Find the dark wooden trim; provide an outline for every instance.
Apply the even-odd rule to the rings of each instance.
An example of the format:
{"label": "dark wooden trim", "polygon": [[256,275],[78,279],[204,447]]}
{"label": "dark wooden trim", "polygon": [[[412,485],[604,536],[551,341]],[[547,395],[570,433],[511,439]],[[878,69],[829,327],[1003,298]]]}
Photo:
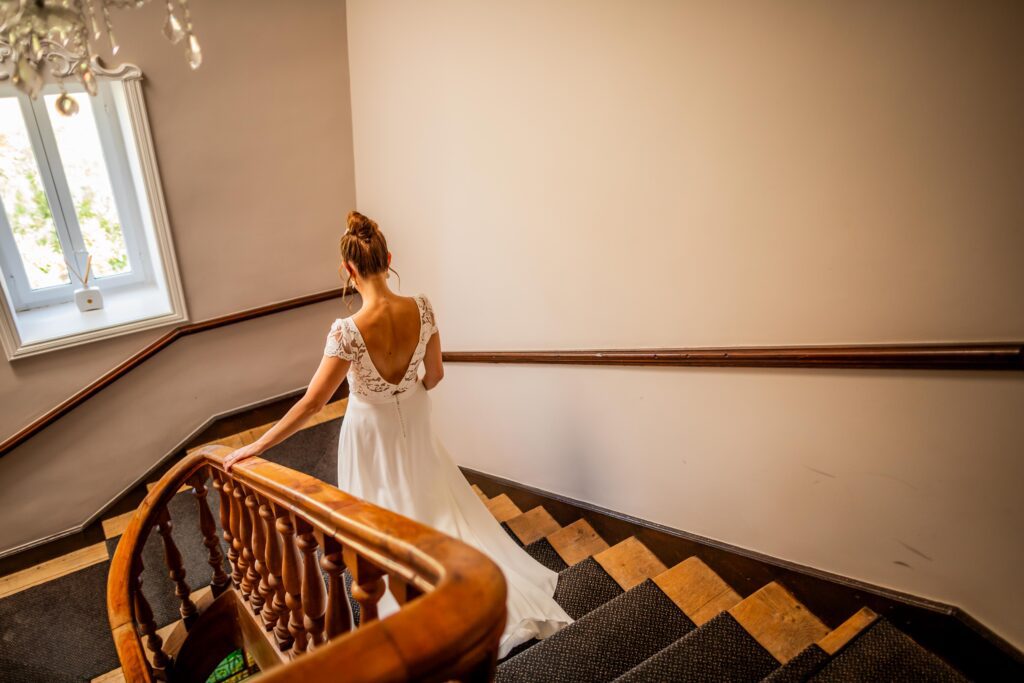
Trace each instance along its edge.
{"label": "dark wooden trim", "polygon": [[540,504],[563,526],[584,517],[609,545],[634,535],[670,567],[692,555],[698,555],[744,598],[773,580],[781,583],[828,626],[833,628],[862,607],[867,607],[884,616],[926,648],[947,660],[972,680],[1024,680],[1024,655],[1005,640],[959,608],[776,558],[746,549],[672,528],[464,467],[464,475],[491,497],[505,493],[525,512]]}
{"label": "dark wooden trim", "polygon": [[352,289],[336,288],[228,314],[176,327],[143,348],[88,385],[4,440],[0,444],[0,458],[81,404],[107,387],[180,338],[206,331],[279,313],[341,297],[348,293],[354,293]]}
{"label": "dark wooden trim", "polygon": [[855,369],[1024,370],[1024,342],[986,343],[965,344],[877,345],[849,346],[753,347],[657,349],[514,351],[449,351],[444,353],[444,361],[454,363],[543,364],[631,366],[834,368]]}

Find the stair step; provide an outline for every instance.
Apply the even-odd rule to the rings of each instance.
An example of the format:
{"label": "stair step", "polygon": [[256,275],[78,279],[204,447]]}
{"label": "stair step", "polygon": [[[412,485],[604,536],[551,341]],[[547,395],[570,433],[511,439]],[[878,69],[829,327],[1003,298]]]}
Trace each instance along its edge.
{"label": "stair step", "polygon": [[878,615],[868,608],[862,608],[835,629],[826,635],[816,643],[810,645],[767,678],[765,683],[797,683],[808,680],[828,662],[830,658],[877,620]]}
{"label": "stair step", "polygon": [[722,579],[699,558],[694,555],[654,578],[655,582],[697,626],[703,625],[722,612],[738,604],[741,600],[740,596]]}
{"label": "stair step", "polygon": [[634,683],[652,681],[720,681],[724,683],[742,683],[759,681],[777,668],[779,664],[772,654],[762,647],[729,612],[723,612],[699,628],[676,641],[614,681],[618,683]]}
{"label": "stair step", "polygon": [[811,613],[778,583],[772,582],[729,609],[729,613],[745,628],[747,632],[779,662],[785,664],[808,646],[824,637],[829,631],[826,626]]}
{"label": "stair step", "polygon": [[545,537],[561,528],[558,522],[542,506],[538,506],[516,517],[507,520],[508,526],[515,536],[525,545]]}
{"label": "stair step", "polygon": [[613,546],[594,555],[593,559],[616,581],[623,590],[627,590],[666,571],[666,567],[644,544],[634,537],[630,537]]}
{"label": "stair step", "polygon": [[819,640],[817,645],[830,655],[834,655],[855,637],[862,632],[878,618],[877,614],[869,608],[862,608],[839,626]]}
{"label": "stair step", "polygon": [[485,503],[489,500],[487,496],[478,485],[472,483],[471,487],[480,499]]}
{"label": "stair step", "polygon": [[591,683],[597,681],[608,681],[625,672],[693,629],[694,625],[652,581],[648,580],[615,598],[529,649],[499,665],[495,680],[500,682],[521,681],[528,682]]}
{"label": "stair step", "polygon": [[609,601],[620,595],[624,592],[619,583],[608,574],[592,556],[560,572],[554,596],[555,600],[575,621]]}
{"label": "stair step", "polygon": [[552,571],[559,572],[566,570],[569,566],[562,558],[548,540],[545,538],[534,542],[524,547],[524,550],[536,560]]}
{"label": "stair step", "polygon": [[486,505],[493,516],[500,522],[505,522],[510,519],[518,516],[523,513],[508,496],[507,494],[502,494],[486,501]]}
{"label": "stair step", "polygon": [[962,683],[968,680],[939,658],[924,648],[883,618],[877,618],[863,631],[825,664],[812,679],[826,683],[845,681],[927,681],[949,683]]}
{"label": "stair step", "polygon": [[581,519],[547,536],[547,540],[563,560],[570,566],[602,551],[608,549],[608,545],[596,532],[586,520]]}

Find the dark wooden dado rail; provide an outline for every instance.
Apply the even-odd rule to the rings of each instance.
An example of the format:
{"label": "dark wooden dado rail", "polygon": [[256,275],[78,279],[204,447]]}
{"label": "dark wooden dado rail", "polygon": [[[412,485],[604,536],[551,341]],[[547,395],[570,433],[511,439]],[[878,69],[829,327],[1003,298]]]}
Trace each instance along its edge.
{"label": "dark wooden dado rail", "polygon": [[444,353],[444,361],[454,363],[536,364],[646,366],[776,367],[803,368],[974,370],[1024,370],[1024,343],[1009,343],[977,343],[973,344],[777,347],[747,347],[672,349],[522,351],[451,351]]}
{"label": "dark wooden dado rail", "polygon": [[[638,366],[783,367],[809,368],[1015,370],[1024,369],[1024,342],[962,344],[789,347],[745,347],[673,349],[575,350],[541,351],[451,351],[444,353],[444,361],[454,363],[549,364]],[[355,293],[354,289],[337,288],[176,327],[115,367],[102,376],[0,443],[0,458],[181,337],[341,297],[348,293]]]}
{"label": "dark wooden dado rail", "polygon": [[338,288],[307,295],[179,326],[166,333],[79,391],[0,443],[0,457],[6,454],[153,356],[180,338],[194,334],[318,303],[343,296],[347,293],[355,293],[355,289]]}

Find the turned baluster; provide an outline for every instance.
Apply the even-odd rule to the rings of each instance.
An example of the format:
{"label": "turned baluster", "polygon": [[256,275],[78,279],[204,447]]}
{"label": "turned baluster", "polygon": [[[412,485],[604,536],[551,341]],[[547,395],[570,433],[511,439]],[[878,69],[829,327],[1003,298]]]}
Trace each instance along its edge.
{"label": "turned baluster", "polygon": [[135,587],[134,595],[135,617],[137,623],[139,635],[144,641],[151,654],[151,664],[157,679],[166,680],[166,671],[170,668],[171,660],[163,648],[163,640],[157,632],[157,628],[151,608],[143,593],[142,588],[143,581],[142,577],[143,565],[141,557],[136,557],[133,563],[133,567]]}
{"label": "turned baluster", "polygon": [[295,540],[295,531],[289,510],[275,505],[276,527],[281,536],[283,557],[282,570],[282,580],[285,591],[285,602],[287,609],[287,627],[293,640],[291,654],[293,658],[303,654],[307,649],[307,635],[305,631],[302,610],[301,587],[301,578],[298,553]]}
{"label": "turned baluster", "polygon": [[[220,595],[228,585],[228,577],[224,571],[223,564],[224,558],[217,535],[215,521],[207,499],[207,488],[205,482],[207,471],[203,468],[189,479],[189,484],[193,486],[193,493],[197,501],[201,533],[203,537],[203,545],[208,549],[208,561],[213,571],[211,582],[211,589],[214,597]],[[213,484],[216,488],[216,480]]]}
{"label": "turned baluster", "polygon": [[242,549],[240,534],[241,517],[240,494],[236,497],[238,484],[225,473],[224,487],[230,496],[229,504],[230,514],[230,527],[232,538],[232,552],[229,557],[234,556],[232,579],[233,584],[240,590],[246,567]]}
{"label": "turned baluster", "polygon": [[237,531],[235,535],[235,540],[238,544],[238,560],[240,575],[239,587],[245,600],[249,600],[254,587],[253,580],[256,576],[252,564],[253,558],[250,546],[252,540],[251,536],[252,532],[250,518],[245,503],[246,493],[243,486],[238,481],[234,481],[232,494],[234,502],[233,512],[237,512],[238,520]]}
{"label": "turned baluster", "polygon": [[252,537],[250,547],[253,559],[249,569],[252,573],[252,591],[250,597],[250,606],[254,614],[259,615],[269,592],[269,588],[266,582],[265,551],[266,553],[264,527],[258,511],[259,505],[255,493],[250,491],[246,495],[245,500]]}
{"label": "turned baluster", "polygon": [[158,515],[158,529],[163,542],[168,573],[175,586],[175,593],[180,602],[179,611],[185,623],[189,625],[197,613],[197,608],[190,596],[191,590],[185,579],[186,571],[183,565],[182,556],[173,539],[172,532],[173,524],[170,518],[168,509],[164,507]]}
{"label": "turned baluster", "polygon": [[260,500],[259,512],[265,535],[265,555],[264,559],[266,584],[268,589],[264,599],[263,609],[261,615],[266,630],[272,630],[276,625],[281,611],[284,607],[283,596],[283,589],[281,581],[281,555],[280,544],[275,525],[275,518],[269,502],[265,500]]}
{"label": "turned baluster", "polygon": [[350,547],[346,546],[343,551],[344,562],[352,576],[353,581],[351,589],[352,595],[360,607],[360,627],[364,626],[378,618],[377,603],[384,593],[385,587],[382,570],[361,557]]}
{"label": "turned baluster", "polygon": [[218,490],[220,497],[219,513],[222,531],[222,537],[226,543],[228,560],[231,571],[230,581],[237,586],[237,582],[234,578],[237,568],[238,555],[233,543],[234,536],[232,530],[234,523],[232,519],[232,485],[230,479],[223,473],[213,469],[213,477],[214,487]]}
{"label": "turned baluster", "polygon": [[297,532],[297,544],[302,556],[303,569],[301,587],[301,597],[304,616],[304,626],[309,636],[309,650],[324,644],[325,607],[323,578],[316,555],[318,544],[310,524],[296,515],[294,521]]}
{"label": "turned baluster", "polygon": [[331,536],[318,530],[316,534],[322,548],[321,566],[327,574],[328,592],[325,622],[325,637],[328,641],[350,630],[351,624],[350,608],[342,573],[345,567],[342,556],[342,545]]}

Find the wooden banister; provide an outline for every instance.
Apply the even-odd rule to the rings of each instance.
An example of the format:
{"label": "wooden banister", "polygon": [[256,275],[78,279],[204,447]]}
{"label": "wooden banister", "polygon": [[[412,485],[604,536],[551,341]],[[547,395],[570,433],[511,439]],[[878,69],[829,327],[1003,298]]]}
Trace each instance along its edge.
{"label": "wooden banister", "polygon": [[354,288],[337,288],[228,314],[176,327],[160,337],[24,427],[0,442],[0,458],[81,404],[107,387],[180,338],[201,332],[255,319],[355,293]]}
{"label": "wooden banister", "polygon": [[[151,530],[167,525],[167,505],[183,483],[199,484],[211,477],[227,503],[235,494],[257,503],[257,514],[244,504],[222,506],[221,526],[227,521],[227,535],[239,533],[242,552],[232,557],[233,570],[246,553],[257,560],[245,568],[257,572],[248,600],[259,595],[263,609],[253,612],[235,584],[224,586],[225,574],[212,571],[212,580],[223,592],[213,604],[237,599],[240,620],[251,620],[250,631],[263,633],[278,657],[262,667],[265,681],[320,681],[487,680],[493,672],[499,639],[505,625],[506,585],[498,567],[480,552],[437,531],[352,496],[307,475],[255,457],[225,473],[222,464],[231,448],[210,445],[193,451],[173,467],[149,493],[126,528],[110,565],[107,600],[110,626],[127,681],[181,680],[185,672],[175,670],[175,652],[163,652],[161,642],[142,642],[152,630],[151,616],[139,611],[138,583],[143,545]],[[355,631],[337,621],[347,615],[347,597],[339,575],[343,565],[353,574],[353,594],[357,586],[368,589],[387,576],[401,608],[383,620],[362,619]],[[365,589],[358,595],[370,615],[381,592]],[[212,514],[195,533],[208,543]],[[290,617],[295,630],[282,635],[280,624]],[[234,515],[250,520],[248,525],[234,525]],[[329,575],[326,590],[320,569],[322,562]],[[318,545],[327,553],[319,561],[314,552]],[[259,553],[253,554],[254,543],[261,543]],[[175,526],[176,537],[187,531]],[[202,611],[192,623],[202,623]]]}
{"label": "wooden banister", "polygon": [[443,354],[443,361],[453,363],[534,364],[641,366],[767,367],[804,368],[950,370],[1024,370],[1024,342],[1002,343],[828,346],[634,349],[526,351],[448,351]]}

